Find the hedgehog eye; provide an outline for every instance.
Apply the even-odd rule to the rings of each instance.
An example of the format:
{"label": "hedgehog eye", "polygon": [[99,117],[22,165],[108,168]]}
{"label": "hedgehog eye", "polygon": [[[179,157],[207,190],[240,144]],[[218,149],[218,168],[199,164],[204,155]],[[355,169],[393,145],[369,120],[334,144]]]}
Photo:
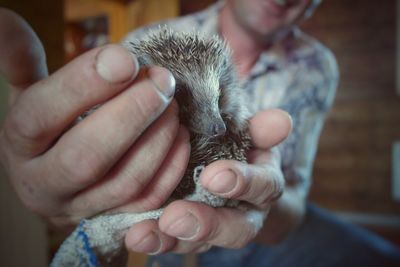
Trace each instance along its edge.
{"label": "hedgehog eye", "polygon": [[218,104],[219,110],[221,110],[224,102],[224,101],[223,97],[224,99],[222,92],[223,89],[220,85],[219,89],[219,93]]}
{"label": "hedgehog eye", "polygon": [[224,57],[223,64],[223,65],[225,68],[228,64],[228,58],[226,57]]}

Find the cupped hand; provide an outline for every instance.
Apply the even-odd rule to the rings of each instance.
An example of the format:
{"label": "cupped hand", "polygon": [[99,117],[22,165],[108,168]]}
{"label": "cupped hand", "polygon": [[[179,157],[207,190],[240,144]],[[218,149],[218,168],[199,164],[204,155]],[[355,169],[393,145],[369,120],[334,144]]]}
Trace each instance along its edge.
{"label": "cupped hand", "polygon": [[[8,113],[0,130],[0,161],[23,203],[29,208],[57,226],[65,226],[77,223],[80,219],[100,213],[116,211],[127,203],[134,203],[135,209],[139,211],[158,208],[167,198],[179,182],[186,167],[190,148],[188,132],[179,126],[177,106],[173,99],[175,81],[170,72],[163,68],[155,67],[139,70],[137,58],[118,45],[110,45],[92,50],[66,65],[48,77],[43,46],[29,25],[15,13],[5,9],[0,9],[0,70],[8,82],[11,89]],[[74,123],[79,115],[99,103],[103,105],[79,123]]]}
{"label": "cupped hand", "polygon": [[201,175],[202,185],[210,191],[226,198],[241,200],[241,208],[214,208],[198,203],[182,200],[176,201],[167,206],[159,221],[146,221],[136,224],[128,231],[125,241],[127,248],[139,252],[154,254],[165,252],[185,253],[190,252],[202,252],[214,245],[229,248],[238,248],[244,246],[254,239],[261,228],[271,206],[281,195],[284,189],[284,179],[280,166],[280,158],[279,153],[275,146],[284,140],[291,130],[292,124],[290,117],[287,113],[277,109],[258,112],[250,121],[250,132],[254,148],[248,154],[248,164],[230,160],[216,161],[205,168]]}

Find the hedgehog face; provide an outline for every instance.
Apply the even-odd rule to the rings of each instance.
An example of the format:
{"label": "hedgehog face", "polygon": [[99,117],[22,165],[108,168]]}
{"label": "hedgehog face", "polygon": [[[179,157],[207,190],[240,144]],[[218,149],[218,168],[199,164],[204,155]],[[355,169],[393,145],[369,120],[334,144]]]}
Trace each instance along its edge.
{"label": "hedgehog face", "polygon": [[192,132],[210,137],[220,136],[224,134],[226,130],[226,125],[222,118],[219,103],[221,93],[218,74],[211,69],[207,70],[203,70],[200,72],[193,72],[183,77],[178,76],[176,79],[177,83],[177,90],[175,96],[180,108],[180,119]]}
{"label": "hedgehog face", "polygon": [[226,91],[232,89],[233,83],[232,67],[229,61],[229,55],[222,42],[218,41],[218,46],[212,42],[213,46],[208,47],[208,50],[197,49],[192,49],[191,54],[199,54],[195,57],[189,58],[185,60],[181,60],[169,67],[176,79],[177,87],[175,96],[180,107],[181,121],[193,132],[210,137],[222,136],[226,131],[226,123],[223,119],[223,114],[224,107],[220,105],[224,103],[221,99]]}
{"label": "hedgehog face", "polygon": [[169,69],[174,76],[176,81],[176,90],[175,97],[179,105],[181,122],[192,132],[210,137],[222,135],[226,132],[226,123],[222,118],[234,117],[223,113],[226,111],[222,105],[227,102],[220,99],[225,99],[224,92],[231,89],[234,83],[233,67],[229,60],[230,54],[225,44],[216,36],[206,38],[194,33],[174,32],[167,28],[162,28],[161,30],[148,35],[146,39],[136,44],[131,43],[133,51],[139,58],[139,62],[143,65],[159,65]]}

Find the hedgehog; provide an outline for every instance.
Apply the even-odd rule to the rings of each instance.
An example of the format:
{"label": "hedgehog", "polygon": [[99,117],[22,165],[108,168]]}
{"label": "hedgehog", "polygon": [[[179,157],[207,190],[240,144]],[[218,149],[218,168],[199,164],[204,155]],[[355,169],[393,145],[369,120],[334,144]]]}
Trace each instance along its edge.
{"label": "hedgehog", "polygon": [[[176,32],[164,26],[155,31],[151,32],[140,41],[126,43],[127,48],[138,58],[140,67],[144,68],[151,65],[158,65],[166,68],[174,75],[176,83],[175,98],[179,107],[179,120],[189,130],[190,136],[191,152],[186,172],[175,190],[170,197],[166,204],[176,199],[184,199],[201,202],[214,207],[231,206],[236,206],[238,202],[213,195],[202,187],[199,180],[200,175],[205,166],[219,159],[231,159],[246,162],[246,151],[251,148],[250,136],[248,132],[249,108],[245,96],[241,90],[231,58],[231,54],[225,42],[221,40],[218,36],[208,37],[203,36],[199,33],[183,32]],[[69,266],[74,263],[74,258],[82,258],[83,252],[78,250],[72,251],[78,238],[83,232],[98,261],[102,266],[106,266],[115,261],[116,255],[120,255],[122,251],[124,235],[132,224],[148,219],[158,219],[163,212],[163,208],[155,210],[141,213],[129,214],[100,215],[91,219],[83,220],[78,227],[63,244],[52,263],[53,266]],[[66,252],[68,257],[63,256]]]}
{"label": "hedgehog", "polygon": [[[176,87],[175,98],[178,103],[180,121],[189,131],[192,150],[186,174],[172,196],[181,199],[194,191],[193,171],[198,167],[205,166],[218,159],[233,159],[246,162],[245,153],[250,144],[249,137],[247,132],[249,112],[243,93],[238,84],[238,80],[231,59],[230,51],[224,42],[217,36],[205,37],[198,33],[176,32],[163,26],[158,31],[152,32],[139,42],[129,42],[128,47],[138,58],[139,66],[158,65],[164,67],[171,71],[176,81]],[[217,204],[207,203],[214,206]]]}

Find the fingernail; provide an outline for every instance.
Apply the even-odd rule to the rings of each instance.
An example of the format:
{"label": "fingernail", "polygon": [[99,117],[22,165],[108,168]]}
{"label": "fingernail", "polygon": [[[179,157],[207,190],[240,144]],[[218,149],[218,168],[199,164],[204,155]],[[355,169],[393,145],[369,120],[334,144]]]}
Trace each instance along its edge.
{"label": "fingernail", "polygon": [[129,81],[137,74],[139,67],[136,57],[131,54],[123,48],[118,46],[109,46],[100,51],[96,59],[96,70],[99,75],[105,80],[111,83],[121,83]]}
{"label": "fingernail", "polygon": [[227,170],[216,174],[211,180],[208,187],[209,190],[216,193],[225,194],[230,192],[236,187],[237,181],[237,177],[236,173],[231,170]]}
{"label": "fingernail", "polygon": [[175,91],[175,79],[170,71],[167,70],[167,69],[156,66],[154,66],[149,69],[149,77],[153,82],[158,91],[162,93],[165,97],[170,98],[174,95]]}
{"label": "fingernail", "polygon": [[151,232],[151,233],[144,237],[139,243],[133,244],[129,246],[131,250],[133,250],[137,252],[145,253],[153,255],[158,253],[161,249],[162,245],[161,244],[161,240],[158,234],[154,232]]}
{"label": "fingernail", "polygon": [[169,235],[177,237],[178,239],[185,240],[190,240],[194,238],[196,236],[200,229],[199,223],[196,217],[190,213],[188,213],[184,215],[184,216],[173,223],[168,227],[167,228],[166,233]]}
{"label": "fingernail", "polygon": [[266,213],[264,212],[253,210],[251,210],[246,212],[246,218],[248,223],[254,227],[254,231],[257,232],[263,227],[264,221],[266,217]]}
{"label": "fingernail", "polygon": [[212,245],[207,243],[205,244],[196,250],[196,253],[203,253],[211,249]]}
{"label": "fingernail", "polygon": [[282,112],[286,113],[287,116],[289,120],[289,125],[290,123],[289,128],[290,126],[290,132],[292,130],[293,124],[293,119],[291,115],[289,115],[291,114],[285,111]]}

